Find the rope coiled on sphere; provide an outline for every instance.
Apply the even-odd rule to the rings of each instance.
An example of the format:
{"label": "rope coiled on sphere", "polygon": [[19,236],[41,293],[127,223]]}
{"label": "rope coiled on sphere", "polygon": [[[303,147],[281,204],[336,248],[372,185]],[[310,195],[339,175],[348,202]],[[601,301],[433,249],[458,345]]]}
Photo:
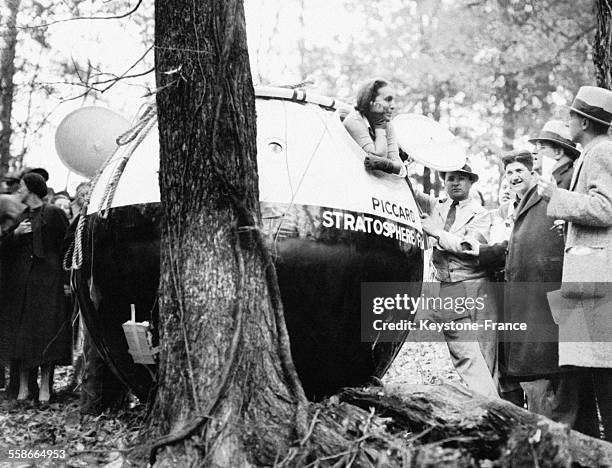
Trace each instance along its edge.
{"label": "rope coiled on sphere", "polygon": [[114,158],[120,148],[132,143],[131,147],[125,151],[125,155],[119,159],[111,177],[106,185],[98,207],[99,217],[105,220],[108,216],[108,212],[112,204],[118,184],[128,162],[140,144],[147,136],[157,121],[155,101],[151,101],[144,105],[136,123],[131,128],[116,139],[117,147],[113,153],[108,157],[98,170],[93,178],[85,195],[74,237],[70,246],[63,257],[63,267],[65,271],[78,270],[82,267],[83,259],[83,234],[89,205],[92,192],[104,172],[111,164],[117,162]]}

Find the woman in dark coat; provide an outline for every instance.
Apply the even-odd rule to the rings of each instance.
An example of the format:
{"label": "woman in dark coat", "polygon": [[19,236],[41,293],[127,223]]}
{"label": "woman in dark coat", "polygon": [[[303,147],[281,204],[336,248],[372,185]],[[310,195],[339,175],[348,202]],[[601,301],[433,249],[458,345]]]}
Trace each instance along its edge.
{"label": "woman in dark coat", "polygon": [[42,200],[47,192],[46,182],[39,174],[28,173],[22,178],[19,193],[27,209],[17,218],[15,230],[4,237],[2,244],[2,264],[4,269],[3,302],[2,306],[5,340],[8,344],[0,357],[5,362],[18,361],[20,369],[20,387],[18,399],[25,399],[28,395],[28,370],[41,366],[41,380],[39,402],[49,401],[50,370],[53,364],[70,364],[70,343],[69,324],[65,315],[62,260],[62,244],[68,222],[61,209],[45,204]]}

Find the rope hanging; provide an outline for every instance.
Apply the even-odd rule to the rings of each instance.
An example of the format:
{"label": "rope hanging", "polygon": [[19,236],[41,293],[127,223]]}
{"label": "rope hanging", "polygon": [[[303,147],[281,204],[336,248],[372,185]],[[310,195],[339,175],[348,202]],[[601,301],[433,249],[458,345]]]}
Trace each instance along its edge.
{"label": "rope hanging", "polygon": [[135,125],[117,138],[116,142],[118,146],[97,171],[84,197],[84,203],[80,212],[80,216],[75,233],[74,238],[63,259],[63,268],[67,271],[81,269],[83,261],[83,235],[87,213],[93,188],[96,186],[103,173],[112,163],[116,163],[114,157],[121,147],[133,143],[124,156],[120,158],[109,181],[106,186],[98,207],[99,217],[103,219],[107,218],[119,181],[128,162],[135,151],[156,123],[156,110],[155,101],[152,100],[143,106],[143,110]]}

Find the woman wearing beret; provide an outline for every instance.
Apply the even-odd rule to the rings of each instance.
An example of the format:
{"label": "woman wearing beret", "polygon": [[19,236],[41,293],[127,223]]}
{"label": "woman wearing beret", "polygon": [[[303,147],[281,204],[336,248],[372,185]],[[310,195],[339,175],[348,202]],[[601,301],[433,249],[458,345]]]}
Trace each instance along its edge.
{"label": "woman wearing beret", "polygon": [[70,335],[64,307],[62,256],[62,244],[68,221],[61,209],[43,202],[48,190],[45,181],[39,174],[29,173],[23,176],[18,193],[27,208],[16,220],[16,228],[4,237],[1,248],[4,284],[3,285],[2,318],[4,338],[4,345],[0,352],[0,359],[6,363],[17,360],[20,370],[20,385],[18,399],[25,400],[28,396],[28,374],[30,369],[41,367],[41,379],[39,397],[41,403],[48,402],[50,397],[50,372],[53,364],[70,364]]}
{"label": "woman wearing beret", "polygon": [[375,79],[363,84],[358,91],[355,110],[347,115],[343,123],[348,132],[363,150],[367,153],[364,164],[368,170],[379,170],[405,177],[406,170],[399,155],[399,150],[395,134],[392,127],[389,123],[395,110],[394,89],[385,79]]}

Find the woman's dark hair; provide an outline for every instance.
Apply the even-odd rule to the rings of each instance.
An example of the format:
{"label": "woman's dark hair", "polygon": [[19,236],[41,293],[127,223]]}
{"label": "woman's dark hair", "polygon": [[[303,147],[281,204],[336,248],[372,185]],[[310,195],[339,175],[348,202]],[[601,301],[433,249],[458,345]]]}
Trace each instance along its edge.
{"label": "woman's dark hair", "polygon": [[389,82],[381,78],[375,79],[365,83],[360,87],[357,93],[355,109],[364,115],[367,115],[370,110],[370,103],[373,102],[378,94],[379,89],[389,85]]}
{"label": "woman's dark hair", "polygon": [[23,174],[29,173],[33,173],[41,175],[45,181],[46,182],[48,182],[49,178],[49,174],[47,170],[43,168],[40,167],[36,168],[26,169]]}
{"label": "woman's dark hair", "polygon": [[529,171],[533,171],[533,156],[530,151],[524,150],[515,150],[504,154],[502,157],[502,162],[504,169],[510,164],[516,162],[523,164]]}

